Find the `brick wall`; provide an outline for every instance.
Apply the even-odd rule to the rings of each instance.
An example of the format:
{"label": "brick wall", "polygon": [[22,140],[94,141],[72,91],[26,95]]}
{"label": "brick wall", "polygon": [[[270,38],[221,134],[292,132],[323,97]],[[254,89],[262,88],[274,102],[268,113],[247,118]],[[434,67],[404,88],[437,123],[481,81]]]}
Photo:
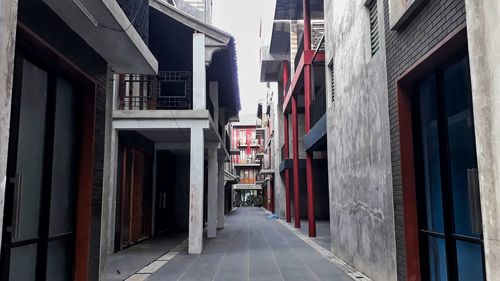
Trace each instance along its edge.
{"label": "brick wall", "polygon": [[75,33],[49,8],[39,0],[31,0],[29,1],[20,1],[19,6],[19,20],[49,44],[91,77],[96,82],[95,99],[95,118],[93,170],[93,175],[91,221],[90,231],[91,231],[89,261],[89,273],[88,280],[98,280],[99,270],[99,261],[100,239],[103,174],[105,119],[106,92],[106,83],[107,65],[105,60],[101,57]]}
{"label": "brick wall", "polygon": [[407,280],[406,271],[406,260],[403,213],[402,180],[400,154],[397,93],[396,88],[396,79],[450,33],[466,23],[464,0],[436,0],[428,1],[417,14],[416,12],[405,26],[396,31],[390,29],[389,23],[388,2],[393,0],[384,0],[384,11],[386,34],[386,43],[388,90],[391,145],[391,155],[393,182],[393,191],[395,214],[396,242],[397,256],[397,272],[398,280]]}

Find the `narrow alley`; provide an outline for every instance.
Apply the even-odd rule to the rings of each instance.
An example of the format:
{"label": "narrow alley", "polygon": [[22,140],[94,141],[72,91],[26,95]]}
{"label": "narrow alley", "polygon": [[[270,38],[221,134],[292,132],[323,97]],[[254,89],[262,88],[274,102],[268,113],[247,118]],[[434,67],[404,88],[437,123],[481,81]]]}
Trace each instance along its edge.
{"label": "narrow alley", "polygon": [[[181,281],[194,280],[217,280],[224,281],[228,280],[291,281],[323,280],[336,281],[352,280],[339,266],[322,255],[293,232],[277,220],[268,218],[268,213],[259,208],[253,207],[236,208],[231,214],[226,217],[226,225],[224,229],[219,231],[217,237],[212,239],[204,239],[204,252],[200,255],[189,255],[185,243],[180,242],[179,252],[170,260],[160,258],[166,254],[175,252],[171,244],[158,242],[165,252],[155,247],[148,247],[150,250],[143,250],[142,253],[149,251],[158,253],[145,268],[158,259],[162,261],[162,266],[151,271],[139,269],[136,274],[128,276],[122,275],[122,279],[116,277],[115,271],[125,272],[126,267],[134,267],[130,258],[123,258],[124,263],[116,263],[108,267],[108,280],[141,280],[147,277],[147,281],[162,281],[177,280]],[[171,240],[178,241],[177,237]]]}
{"label": "narrow alley", "polygon": [[500,11],[499,0],[0,0],[0,281],[353,281],[500,281]]}

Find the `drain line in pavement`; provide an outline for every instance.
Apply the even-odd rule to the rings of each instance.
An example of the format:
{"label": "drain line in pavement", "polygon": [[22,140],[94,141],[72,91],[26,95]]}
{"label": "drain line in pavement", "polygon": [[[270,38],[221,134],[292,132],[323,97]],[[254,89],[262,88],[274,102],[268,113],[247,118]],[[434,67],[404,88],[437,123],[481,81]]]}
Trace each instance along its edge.
{"label": "drain line in pavement", "polygon": [[146,266],[130,276],[124,281],[141,281],[145,280],[152,274],[171,260],[184,248],[187,246],[187,239],[180,243],[175,247]]}

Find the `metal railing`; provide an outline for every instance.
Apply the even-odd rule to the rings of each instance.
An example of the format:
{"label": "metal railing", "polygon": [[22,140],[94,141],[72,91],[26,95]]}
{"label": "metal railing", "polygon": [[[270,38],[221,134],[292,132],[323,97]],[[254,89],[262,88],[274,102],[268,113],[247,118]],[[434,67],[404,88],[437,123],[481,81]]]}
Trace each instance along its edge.
{"label": "metal railing", "polygon": [[[322,20],[314,20],[316,21],[311,21],[311,49],[314,50],[320,51],[324,51],[324,44],[322,44],[322,38],[324,34],[324,21]],[[302,35],[299,40],[299,44],[297,50],[297,52],[294,59],[294,64],[295,70],[297,67],[303,52],[304,48],[304,36],[302,32]]]}
{"label": "metal railing", "polygon": [[311,102],[310,107],[310,117],[311,127],[313,127],[323,116],[326,112],[326,91],[324,86],[318,91],[317,91],[314,97]]}
{"label": "metal railing", "polygon": [[118,93],[119,91],[119,109],[140,110],[184,109],[192,109],[192,87],[191,72],[187,71],[161,71],[157,76],[148,76],[131,74],[125,75],[120,75]]}

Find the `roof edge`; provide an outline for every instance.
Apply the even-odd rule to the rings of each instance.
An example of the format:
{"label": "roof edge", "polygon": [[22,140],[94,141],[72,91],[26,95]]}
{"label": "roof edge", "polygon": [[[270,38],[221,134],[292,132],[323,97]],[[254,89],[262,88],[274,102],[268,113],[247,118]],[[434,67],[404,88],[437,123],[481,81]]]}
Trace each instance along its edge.
{"label": "roof edge", "polygon": [[211,38],[224,44],[228,44],[231,38],[230,34],[212,25],[207,23],[184,12],[163,0],[150,0],[149,3],[150,7],[152,7],[166,15],[191,28],[201,33],[203,33]]}

